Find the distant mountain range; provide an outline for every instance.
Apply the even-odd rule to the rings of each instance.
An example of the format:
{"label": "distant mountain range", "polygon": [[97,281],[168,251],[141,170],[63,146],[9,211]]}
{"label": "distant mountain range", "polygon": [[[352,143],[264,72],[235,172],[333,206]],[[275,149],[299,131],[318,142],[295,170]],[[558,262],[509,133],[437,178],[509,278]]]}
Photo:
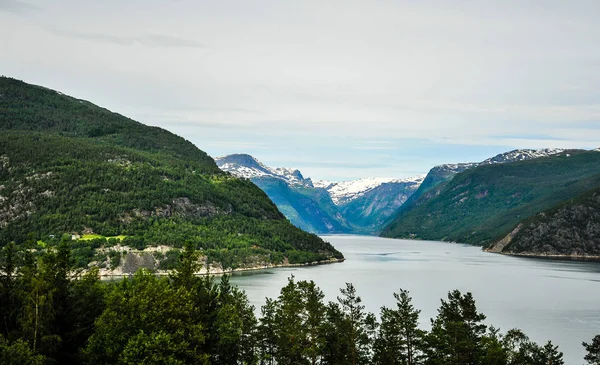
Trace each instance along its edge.
{"label": "distant mountain range", "polygon": [[[514,150],[496,155],[481,162],[462,163],[452,164],[444,164],[433,167],[426,176],[419,188],[409,199],[404,205],[399,208],[398,214],[411,209],[435,197],[440,193],[444,183],[449,182],[456,175],[467,170],[480,166],[492,165],[531,160],[533,159],[555,155],[565,151],[562,149],[553,149],[547,148],[538,150],[530,149],[524,149]],[[400,220],[401,215],[396,220]]]}
{"label": "distant mountain range", "polygon": [[311,232],[320,233],[378,233],[395,215],[399,208],[418,188],[424,177],[417,177],[408,179],[372,178],[340,182],[318,181],[313,182],[311,178],[305,178],[300,171],[288,168],[273,168],[265,165],[252,156],[245,154],[234,154],[216,158],[217,165],[223,170],[231,173],[236,176],[249,179],[262,189],[294,225]]}
{"label": "distant mountain range", "polygon": [[[399,213],[392,223],[383,230],[382,235],[386,237],[453,241],[488,246],[495,252],[527,254],[584,255],[599,255],[596,238],[585,239],[581,237],[596,237],[597,215],[588,214],[596,204],[597,190],[600,186],[600,155],[597,151],[575,150],[512,151],[477,164],[445,165],[432,169],[417,192],[399,209]],[[577,206],[571,202],[579,196],[583,196]],[[564,242],[577,242],[577,247],[568,245]],[[577,225],[586,229],[577,229]]]}
{"label": "distant mountain range", "polygon": [[317,233],[355,233],[380,234],[385,237],[452,241],[484,246],[493,252],[524,255],[549,256],[600,257],[600,214],[598,210],[600,189],[600,150],[522,149],[499,154],[481,162],[446,164],[433,167],[426,176],[408,179],[372,178],[340,182],[314,181],[295,169],[267,167],[250,155],[231,155],[216,159],[217,165],[222,169],[240,177],[249,179],[265,191],[286,217],[295,225],[305,230]]}

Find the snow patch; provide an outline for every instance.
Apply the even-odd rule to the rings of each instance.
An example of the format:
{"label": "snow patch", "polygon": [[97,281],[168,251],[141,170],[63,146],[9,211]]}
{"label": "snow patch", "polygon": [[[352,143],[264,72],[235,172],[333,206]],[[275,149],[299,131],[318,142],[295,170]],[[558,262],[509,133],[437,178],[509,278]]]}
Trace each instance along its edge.
{"label": "snow patch", "polygon": [[365,178],[357,180],[338,182],[340,183],[325,181],[318,181],[314,183],[315,186],[325,188],[329,193],[333,202],[337,205],[351,201],[380,186],[387,183],[397,183],[414,184],[416,189],[422,182],[425,177],[424,175],[405,179],[387,178]]}
{"label": "snow patch", "polygon": [[215,158],[215,161],[220,169],[224,171],[229,172],[238,177],[250,179],[261,177],[274,177],[285,181],[290,184],[297,185],[313,186],[311,179],[305,179],[297,169],[287,168],[272,168],[267,166],[252,156],[243,154],[238,154],[236,155],[229,155]]}

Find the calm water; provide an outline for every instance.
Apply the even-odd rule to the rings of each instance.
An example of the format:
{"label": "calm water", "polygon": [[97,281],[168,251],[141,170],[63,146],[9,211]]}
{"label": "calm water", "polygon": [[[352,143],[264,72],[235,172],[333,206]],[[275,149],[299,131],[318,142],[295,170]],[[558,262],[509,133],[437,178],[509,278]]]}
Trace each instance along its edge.
{"label": "calm water", "polygon": [[584,352],[581,341],[589,342],[595,334],[600,334],[600,263],[556,261],[510,257],[482,252],[479,248],[449,243],[421,241],[395,240],[361,236],[323,236],[348,258],[344,263],[310,267],[274,269],[234,276],[231,281],[245,290],[252,304],[258,308],[264,304],[265,297],[276,297],[292,273],[299,280],[314,280],[324,292],[327,300],[335,300],[345,282],[353,282],[368,311],[378,313],[381,306],[391,306],[395,303],[392,293],[400,288],[410,290],[415,306],[422,310],[420,321],[423,328],[429,328],[429,319],[435,317],[441,298],[446,296],[448,291],[455,289],[472,292],[480,311],[487,315],[487,323],[499,327],[504,332],[517,326],[538,343],[550,340],[559,345],[567,364],[582,365]]}

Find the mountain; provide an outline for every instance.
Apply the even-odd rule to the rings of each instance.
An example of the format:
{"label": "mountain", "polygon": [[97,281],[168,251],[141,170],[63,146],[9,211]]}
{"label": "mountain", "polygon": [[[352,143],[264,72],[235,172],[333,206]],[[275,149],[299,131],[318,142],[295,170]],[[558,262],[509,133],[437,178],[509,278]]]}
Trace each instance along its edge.
{"label": "mountain", "polygon": [[343,257],[330,244],[291,225],[262,191],[249,181],[223,173],[209,156],[188,141],[161,128],[147,126],[92,104],[49,89],[2,77],[0,86],[0,246],[12,241],[46,245],[64,236],[101,238],[92,245],[79,245],[86,253],[88,262],[99,259],[94,249],[101,249],[107,237],[113,237],[108,244],[136,247],[157,246],[181,247],[186,241],[192,242],[209,257],[229,267],[237,267],[260,262],[280,263],[286,260],[292,263],[319,261]]}
{"label": "mountain", "polygon": [[314,186],[311,179],[305,179],[298,170],[283,168],[270,168],[248,154],[234,154],[215,158],[217,165],[223,170],[241,178],[249,179],[265,192],[283,214],[296,226],[308,232],[321,233],[346,233],[351,232],[326,190]]}
{"label": "mountain", "polygon": [[568,200],[548,210],[539,213],[519,223],[516,228],[501,240],[490,246],[486,251],[522,255],[583,258],[588,257],[600,258],[600,186],[599,186],[573,199]]}
{"label": "mountain", "polygon": [[600,153],[578,150],[569,150],[547,156],[507,163],[483,163],[457,174],[450,180],[439,184],[428,191],[412,204],[411,208],[403,211],[397,217],[381,234],[386,237],[407,237],[423,239],[455,241],[481,245],[488,245],[499,240],[513,230],[520,221],[595,187],[600,185]]}
{"label": "mountain", "polygon": [[248,179],[270,177],[284,181],[289,184],[296,185],[302,185],[310,187],[314,187],[310,179],[305,179],[298,170],[285,168],[276,168],[274,169],[266,166],[252,156],[245,154],[232,154],[225,156],[216,158],[215,160],[220,169],[231,173],[239,177]]}
{"label": "mountain", "polygon": [[315,182],[315,186],[321,186],[328,191],[333,201],[338,207],[341,214],[355,231],[361,233],[376,234],[391,221],[399,209],[418,189],[423,180],[423,176],[419,176],[406,179],[371,178],[335,183],[319,181]]}
{"label": "mountain", "polygon": [[439,194],[445,183],[449,182],[456,175],[462,172],[475,167],[485,165],[490,165],[530,160],[532,159],[551,156],[563,152],[563,149],[553,149],[547,148],[538,150],[530,149],[526,149],[514,150],[496,155],[481,162],[471,163],[444,164],[433,167],[426,176],[422,183],[414,194],[398,209],[395,221],[399,220],[405,212],[425,203]]}
{"label": "mountain", "polygon": [[370,178],[343,182],[313,181],[309,178],[305,178],[299,170],[286,168],[272,168],[265,165],[252,156],[244,154],[234,154],[214,159],[218,166],[223,170],[243,178],[249,179],[263,190],[294,225],[308,231],[319,233],[378,233],[391,219],[397,210],[417,189],[423,177],[408,179]]}

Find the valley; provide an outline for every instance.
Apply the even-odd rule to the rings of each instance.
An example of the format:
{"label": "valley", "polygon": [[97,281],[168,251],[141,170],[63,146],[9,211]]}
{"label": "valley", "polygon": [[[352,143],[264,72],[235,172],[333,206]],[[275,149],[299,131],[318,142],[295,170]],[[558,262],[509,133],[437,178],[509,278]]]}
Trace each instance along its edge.
{"label": "valley", "polygon": [[398,208],[403,205],[417,189],[423,180],[421,176],[405,179],[379,178],[366,178],[353,181],[336,182],[322,181],[314,181],[310,178],[305,178],[298,170],[287,168],[273,168],[266,166],[252,156],[243,154],[234,154],[214,159],[221,169],[238,177],[248,179],[262,189],[292,223],[302,229],[315,233],[347,233],[378,234],[393,218]]}

